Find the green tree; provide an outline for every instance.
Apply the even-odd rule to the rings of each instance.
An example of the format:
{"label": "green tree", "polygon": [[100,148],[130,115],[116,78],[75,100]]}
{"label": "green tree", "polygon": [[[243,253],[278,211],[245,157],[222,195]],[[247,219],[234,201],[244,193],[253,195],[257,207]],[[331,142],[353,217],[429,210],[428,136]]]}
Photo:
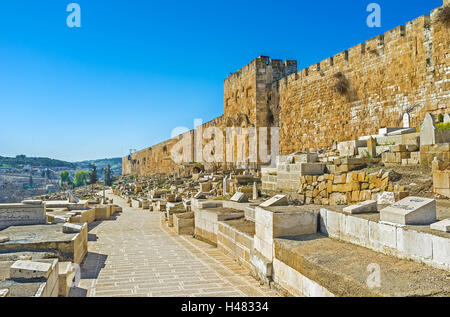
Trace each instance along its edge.
{"label": "green tree", "polygon": [[98,179],[97,170],[97,168],[95,164],[93,164],[92,167],[91,173],[89,174],[90,178],[90,184],[94,184],[97,183]]}
{"label": "green tree", "polygon": [[60,186],[63,187],[65,185],[70,185],[72,184],[72,180],[68,171],[66,170],[60,173]]}
{"label": "green tree", "polygon": [[74,180],[74,186],[77,187],[84,186],[87,184],[87,180],[88,182],[90,176],[89,172],[85,171],[78,171],[75,173]]}
{"label": "green tree", "polygon": [[105,177],[105,182],[107,186],[112,186],[112,181],[113,183],[112,175],[111,166],[109,163],[108,166],[106,170]]}

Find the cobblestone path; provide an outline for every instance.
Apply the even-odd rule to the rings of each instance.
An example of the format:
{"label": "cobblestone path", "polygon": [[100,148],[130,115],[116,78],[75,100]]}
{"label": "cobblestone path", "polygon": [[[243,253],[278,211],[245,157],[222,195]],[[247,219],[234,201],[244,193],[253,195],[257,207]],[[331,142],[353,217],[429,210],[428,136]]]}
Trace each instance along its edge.
{"label": "cobblestone path", "polygon": [[123,208],[123,213],[117,215],[115,219],[90,224],[88,253],[81,267],[81,279],[77,288],[71,290],[71,296],[170,296],[249,297],[258,296],[262,297],[277,296],[277,293],[266,286],[262,286],[243,268],[216,248],[189,236],[178,236],[160,225],[160,213],[127,207],[125,200],[118,197],[108,194],[119,205]]}

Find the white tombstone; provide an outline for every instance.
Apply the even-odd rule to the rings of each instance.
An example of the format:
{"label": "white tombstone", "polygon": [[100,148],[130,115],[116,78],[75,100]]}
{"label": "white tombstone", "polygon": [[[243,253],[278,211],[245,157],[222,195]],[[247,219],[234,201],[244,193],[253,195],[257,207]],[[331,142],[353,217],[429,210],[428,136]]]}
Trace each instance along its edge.
{"label": "white tombstone", "polygon": [[430,227],[431,229],[446,232],[450,232],[450,218],[431,224]]}
{"label": "white tombstone", "polygon": [[255,181],[253,184],[253,194],[252,192],[253,196],[253,200],[257,200],[258,198],[258,194],[257,185]]}
{"label": "white tombstone", "polygon": [[83,226],[74,224],[72,223],[65,223],[63,226],[63,233],[78,233],[82,231]]}
{"label": "white tombstone", "polygon": [[244,193],[240,192],[236,192],[232,197],[230,200],[235,202],[242,203],[248,202],[248,198]]}
{"label": "white tombstone", "polygon": [[368,200],[368,201],[361,202],[357,204],[353,205],[343,208],[343,211],[350,214],[366,213],[377,212],[377,201],[372,200]]}
{"label": "white tombstone", "polygon": [[430,113],[427,113],[422,124],[420,131],[420,145],[434,145],[436,142],[436,129],[434,118]]}
{"label": "white tombstone", "polygon": [[228,177],[226,175],[223,180],[223,196],[227,195],[227,181]]}
{"label": "white tombstone", "polygon": [[10,278],[24,278],[28,279],[39,278],[43,278],[47,279],[52,271],[52,266],[50,263],[46,263],[29,261],[24,261],[20,260],[13,263],[13,264],[10,268]]}
{"label": "white tombstone", "polygon": [[380,221],[404,225],[428,225],[436,221],[436,200],[427,198],[410,196],[390,206],[385,208],[380,211]]}
{"label": "white tombstone", "polygon": [[395,196],[393,192],[383,192],[377,194],[377,202],[379,205],[383,205],[394,204],[395,202]]}
{"label": "white tombstone", "polygon": [[79,199],[78,198],[74,196],[73,192],[70,190],[68,190],[69,199],[69,203],[77,203],[75,204],[79,203]]}
{"label": "white tombstone", "polygon": [[443,122],[446,123],[450,123],[450,114],[448,113],[444,115],[444,119]]}
{"label": "white tombstone", "polygon": [[261,207],[265,208],[273,206],[284,206],[288,205],[287,195],[277,195],[273,197],[259,205]]}
{"label": "white tombstone", "polygon": [[405,113],[403,116],[403,128],[410,128],[410,117],[408,113]]}

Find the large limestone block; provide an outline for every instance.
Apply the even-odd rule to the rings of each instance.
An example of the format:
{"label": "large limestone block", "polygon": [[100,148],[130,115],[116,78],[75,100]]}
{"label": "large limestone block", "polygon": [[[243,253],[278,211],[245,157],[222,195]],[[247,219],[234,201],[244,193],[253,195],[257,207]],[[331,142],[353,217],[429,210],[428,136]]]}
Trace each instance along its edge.
{"label": "large limestone block", "polygon": [[390,206],[385,208],[380,211],[380,220],[385,222],[406,225],[428,225],[436,220],[436,201],[432,199],[410,196]]}
{"label": "large limestone block", "polygon": [[75,267],[72,262],[60,262],[58,271],[59,289],[58,295],[62,297],[67,297],[69,294],[75,275]]}

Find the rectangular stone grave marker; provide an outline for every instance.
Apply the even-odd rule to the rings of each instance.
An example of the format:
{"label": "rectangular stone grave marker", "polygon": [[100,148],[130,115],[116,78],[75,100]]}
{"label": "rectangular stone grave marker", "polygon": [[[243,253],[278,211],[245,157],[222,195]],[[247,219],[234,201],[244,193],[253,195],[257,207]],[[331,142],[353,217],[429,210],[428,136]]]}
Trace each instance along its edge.
{"label": "rectangular stone grave marker", "polygon": [[431,224],[430,227],[431,229],[446,232],[450,232],[450,218]]}
{"label": "rectangular stone grave marker", "polygon": [[436,220],[436,201],[432,199],[410,196],[390,206],[385,208],[380,211],[380,221],[404,225],[428,225],[432,223]]}
{"label": "rectangular stone grave marker", "polygon": [[377,212],[377,202],[373,200],[369,200],[360,203],[343,208],[343,211],[350,214],[367,213],[373,212]]}
{"label": "rectangular stone grave marker", "polygon": [[284,206],[288,205],[288,203],[286,195],[277,195],[273,197],[259,205],[261,207],[265,208],[273,206]]}
{"label": "rectangular stone grave marker", "polygon": [[383,192],[377,194],[377,203],[380,205],[394,204],[395,202],[395,194],[392,192]]}
{"label": "rectangular stone grave marker", "polygon": [[50,263],[46,263],[29,261],[24,261],[20,260],[15,262],[10,268],[10,277],[14,279],[21,278],[30,279],[39,278],[43,278],[47,279],[52,271],[52,266]]}
{"label": "rectangular stone grave marker", "polygon": [[70,223],[65,223],[63,226],[63,233],[77,233],[81,232],[82,228],[83,228],[82,226]]}
{"label": "rectangular stone grave marker", "polygon": [[243,203],[248,202],[248,198],[245,194],[240,192],[236,192],[232,197],[230,200],[236,202]]}

